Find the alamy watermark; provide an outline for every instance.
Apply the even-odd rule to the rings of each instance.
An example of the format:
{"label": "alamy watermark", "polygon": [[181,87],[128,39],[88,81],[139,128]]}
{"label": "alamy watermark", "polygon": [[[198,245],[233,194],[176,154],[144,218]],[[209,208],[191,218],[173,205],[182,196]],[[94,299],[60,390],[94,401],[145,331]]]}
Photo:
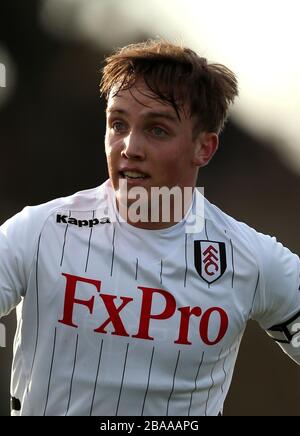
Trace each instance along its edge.
{"label": "alamy watermark", "polygon": [[0,347],[6,347],[6,328],[4,324],[0,323]]}
{"label": "alamy watermark", "polygon": [[[129,187],[127,181],[121,179],[119,182],[119,188],[116,193],[112,187],[107,187],[110,198],[116,198],[118,205],[118,215],[117,220],[121,222],[128,222],[133,224],[140,223],[168,223],[173,224],[183,222],[186,233],[197,233],[202,231],[204,224],[204,201],[203,188],[183,187],[175,186],[171,188],[165,186],[157,187],[151,187],[150,190],[140,186]],[[108,210],[105,205],[105,209],[101,213],[110,215],[110,220],[114,221],[114,213]],[[109,202],[104,204],[111,206]]]}
{"label": "alamy watermark", "polygon": [[6,68],[4,64],[0,62],[0,87],[6,87]]}

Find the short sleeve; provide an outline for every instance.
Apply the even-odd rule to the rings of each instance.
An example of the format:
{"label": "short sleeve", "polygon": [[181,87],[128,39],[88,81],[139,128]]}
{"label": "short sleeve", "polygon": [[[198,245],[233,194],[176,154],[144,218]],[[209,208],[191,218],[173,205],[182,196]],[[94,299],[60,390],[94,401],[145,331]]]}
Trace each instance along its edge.
{"label": "short sleeve", "polygon": [[277,242],[275,238],[265,236],[261,239],[260,250],[257,256],[259,260],[260,268],[260,275],[253,306],[252,318],[258,321],[261,326],[276,343],[281,347],[283,351],[293,359],[296,363],[300,364],[300,261],[298,256],[294,254]]}
{"label": "short sleeve", "polygon": [[259,267],[259,281],[254,300],[252,314],[252,318],[258,321],[262,328],[266,330],[275,325],[280,324],[290,319],[300,311],[300,260],[298,256],[285,247],[274,238],[264,235],[259,234],[259,240],[257,256]]}
{"label": "short sleeve", "polygon": [[26,207],[20,212],[5,222],[0,228],[0,318],[8,313],[20,302],[26,291],[28,274],[34,255],[34,250],[36,235],[35,226],[30,216],[30,207]]}

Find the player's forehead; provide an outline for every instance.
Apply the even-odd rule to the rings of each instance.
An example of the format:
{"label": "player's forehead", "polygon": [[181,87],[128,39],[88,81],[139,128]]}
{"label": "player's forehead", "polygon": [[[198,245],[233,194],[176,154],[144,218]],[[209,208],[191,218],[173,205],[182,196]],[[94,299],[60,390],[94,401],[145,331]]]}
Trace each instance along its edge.
{"label": "player's forehead", "polygon": [[153,117],[161,115],[174,122],[180,123],[185,114],[183,110],[179,106],[179,111],[176,112],[175,107],[169,102],[161,99],[149,89],[145,83],[141,81],[137,81],[131,88],[127,89],[118,90],[118,86],[113,87],[108,98],[106,111],[108,115],[119,112],[120,113],[126,113],[131,114],[134,116],[148,117]]}

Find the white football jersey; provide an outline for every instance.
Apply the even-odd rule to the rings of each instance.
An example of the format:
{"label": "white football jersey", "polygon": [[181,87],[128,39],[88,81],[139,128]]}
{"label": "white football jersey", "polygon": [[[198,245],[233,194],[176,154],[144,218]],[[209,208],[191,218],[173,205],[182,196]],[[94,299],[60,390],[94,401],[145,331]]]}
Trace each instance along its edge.
{"label": "white football jersey", "polygon": [[[17,305],[17,329],[15,338],[11,390],[15,415],[131,415],[160,416],[216,415],[221,411],[230,383],[242,335],[249,319],[255,319],[295,360],[299,360],[300,350],[295,340],[293,326],[300,310],[300,259],[271,237],[261,234],[228,216],[205,200],[203,228],[198,233],[186,231],[186,219],[164,230],[143,230],[119,220],[109,182],[99,187],[33,207],[28,207],[2,225],[0,233],[0,318]],[[202,194],[196,192],[190,213],[196,213],[197,197]]]}

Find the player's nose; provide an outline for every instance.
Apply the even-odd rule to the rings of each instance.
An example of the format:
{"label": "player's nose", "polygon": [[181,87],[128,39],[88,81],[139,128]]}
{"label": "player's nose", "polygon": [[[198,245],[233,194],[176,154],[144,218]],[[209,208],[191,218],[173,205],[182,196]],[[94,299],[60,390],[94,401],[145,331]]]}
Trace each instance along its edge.
{"label": "player's nose", "polygon": [[145,149],[145,145],[144,145],[142,136],[137,133],[138,132],[133,132],[131,131],[125,138],[124,136],[123,144],[123,148],[121,152],[121,155],[127,159],[143,160],[146,156]]}

